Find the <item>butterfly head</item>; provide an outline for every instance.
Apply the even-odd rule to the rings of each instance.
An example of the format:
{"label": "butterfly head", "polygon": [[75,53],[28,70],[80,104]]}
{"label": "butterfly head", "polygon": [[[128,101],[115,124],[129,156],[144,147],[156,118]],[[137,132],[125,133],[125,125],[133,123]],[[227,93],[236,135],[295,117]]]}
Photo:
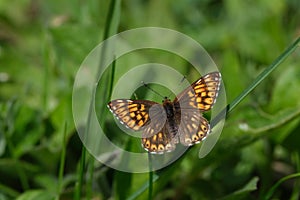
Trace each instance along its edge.
{"label": "butterfly head", "polygon": [[167,103],[171,103],[171,101],[168,97],[164,97],[164,100],[163,98],[162,103],[165,103],[163,104]]}

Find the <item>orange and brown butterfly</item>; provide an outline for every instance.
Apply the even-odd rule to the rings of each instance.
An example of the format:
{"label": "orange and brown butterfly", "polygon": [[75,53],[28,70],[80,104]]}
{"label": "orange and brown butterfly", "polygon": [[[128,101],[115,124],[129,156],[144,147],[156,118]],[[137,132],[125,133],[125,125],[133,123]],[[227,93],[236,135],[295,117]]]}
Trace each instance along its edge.
{"label": "orange and brown butterfly", "polygon": [[203,76],[177,95],[173,102],[169,99],[166,96],[162,104],[147,100],[116,99],[108,103],[109,110],[118,118],[118,120],[128,128],[135,131],[142,131],[142,147],[151,153],[162,153],[174,150],[178,142],[186,146],[190,146],[200,142],[210,133],[210,125],[206,118],[202,117],[203,112],[208,111],[212,108],[216,101],[220,87],[221,79],[221,74],[218,72],[212,72]]}

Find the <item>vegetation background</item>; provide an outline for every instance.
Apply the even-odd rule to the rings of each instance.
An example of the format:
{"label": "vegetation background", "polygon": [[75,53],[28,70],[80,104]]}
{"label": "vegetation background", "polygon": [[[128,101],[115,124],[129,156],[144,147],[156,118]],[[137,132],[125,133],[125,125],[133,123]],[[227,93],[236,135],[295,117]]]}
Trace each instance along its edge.
{"label": "vegetation background", "polygon": [[[139,0],[124,1],[116,0],[92,0],[88,1],[58,0],[47,1],[35,0],[8,1],[0,0],[0,199],[152,199],[270,199],[299,199],[300,195],[300,144],[300,101],[299,97],[300,79],[300,55],[298,49],[239,104],[228,117],[220,139],[211,153],[203,159],[198,158],[199,146],[194,147],[175,163],[153,174],[131,174],[113,170],[94,160],[83,147],[75,129],[72,117],[72,90],[75,74],[87,54],[100,42],[109,36],[122,31],[138,27],[153,26],[169,28],[184,33],[199,42],[208,52],[219,66],[227,92],[227,102],[231,102],[300,35],[300,4],[298,0],[249,1],[227,0],[191,0],[183,1],[177,0],[153,1]],[[181,68],[191,82],[197,78],[189,67],[184,64]],[[148,186],[149,175],[153,180],[149,194]],[[115,123],[110,116],[107,123],[111,126]],[[116,79],[121,75],[116,72]]]}

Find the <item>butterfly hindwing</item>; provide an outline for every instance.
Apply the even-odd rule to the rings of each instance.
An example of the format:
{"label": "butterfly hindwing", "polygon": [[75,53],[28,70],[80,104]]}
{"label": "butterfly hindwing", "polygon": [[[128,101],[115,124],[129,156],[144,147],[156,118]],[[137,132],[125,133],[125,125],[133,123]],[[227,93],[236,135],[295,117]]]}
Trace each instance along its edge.
{"label": "butterfly hindwing", "polygon": [[205,138],[210,131],[210,127],[208,122],[202,115],[198,110],[194,109],[193,110],[189,110],[181,112],[181,124],[179,127],[178,134],[180,138],[180,142],[185,146],[191,146],[200,142],[205,139]]}
{"label": "butterfly hindwing", "polygon": [[172,138],[170,132],[169,134],[168,129],[166,125],[166,123],[161,130],[154,135],[147,137],[145,136],[152,135],[146,131],[148,130],[146,128],[144,132],[143,131],[142,145],[144,148],[146,150],[151,153],[156,153],[160,154],[161,153],[173,151],[175,148],[175,144]]}
{"label": "butterfly hindwing", "polygon": [[148,138],[155,135],[156,134],[160,131],[161,132],[166,124],[167,116],[164,107],[160,104],[155,104],[149,108],[149,117],[150,121],[144,127],[142,137],[144,138]]}

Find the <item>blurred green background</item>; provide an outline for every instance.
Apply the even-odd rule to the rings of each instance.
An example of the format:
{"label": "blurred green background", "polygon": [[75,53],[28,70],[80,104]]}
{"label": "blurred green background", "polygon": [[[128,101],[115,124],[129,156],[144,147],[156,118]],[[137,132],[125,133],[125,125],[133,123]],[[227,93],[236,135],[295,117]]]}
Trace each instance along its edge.
{"label": "blurred green background", "polygon": [[[169,0],[161,1],[155,0],[107,1],[101,0],[79,1],[67,0],[62,1],[54,0],[50,1],[32,0],[10,1],[0,0],[0,199],[147,199],[149,174],[133,174],[115,171],[97,162],[84,149],[75,129],[72,117],[72,88],[75,75],[81,63],[90,51],[105,38],[116,33],[137,27],[154,26],[169,28],[184,33],[199,42],[210,54],[221,71],[226,90],[228,104],[236,97],[300,35],[300,2],[296,0],[251,1],[225,0]],[[300,155],[300,100],[299,96],[300,80],[300,55],[297,50],[238,105],[228,117],[220,139],[210,154],[202,159],[198,158],[199,144],[192,148],[177,162],[155,173],[152,194],[152,199],[268,199],[269,193],[276,199],[300,199]],[[183,65],[179,68],[191,82],[199,77],[189,66]],[[288,178],[274,192],[270,191],[281,178]],[[115,124],[110,115],[107,125]],[[121,68],[116,62],[116,71]],[[120,144],[126,146],[126,140]],[[116,79],[121,75],[116,72]],[[178,59],[179,66],[183,60]],[[289,179],[292,174],[296,178]],[[165,52],[155,52],[159,55]]]}

